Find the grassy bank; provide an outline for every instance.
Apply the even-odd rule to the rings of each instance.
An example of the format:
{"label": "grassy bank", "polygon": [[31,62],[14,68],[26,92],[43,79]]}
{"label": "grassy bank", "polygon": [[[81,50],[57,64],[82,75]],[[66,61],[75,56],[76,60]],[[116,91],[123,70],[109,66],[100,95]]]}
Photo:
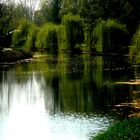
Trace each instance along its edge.
{"label": "grassy bank", "polygon": [[95,140],[139,140],[140,138],[140,118],[130,118],[130,119],[119,122],[112,126],[105,132],[98,135],[94,138],[92,139]]}

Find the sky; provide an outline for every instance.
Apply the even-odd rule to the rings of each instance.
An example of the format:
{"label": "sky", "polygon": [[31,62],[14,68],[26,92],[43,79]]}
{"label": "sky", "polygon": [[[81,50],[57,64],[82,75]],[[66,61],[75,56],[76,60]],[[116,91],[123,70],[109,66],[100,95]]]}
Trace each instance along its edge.
{"label": "sky", "polygon": [[40,0],[0,0],[0,2],[7,2],[5,3],[12,1],[16,3],[20,3],[23,2],[21,3],[26,4],[30,6],[30,5],[36,8],[35,9],[35,10],[39,9]]}

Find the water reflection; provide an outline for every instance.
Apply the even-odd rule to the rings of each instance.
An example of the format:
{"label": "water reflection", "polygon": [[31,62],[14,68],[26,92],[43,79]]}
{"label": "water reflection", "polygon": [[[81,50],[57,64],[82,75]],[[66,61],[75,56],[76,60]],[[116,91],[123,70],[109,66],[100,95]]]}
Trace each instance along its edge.
{"label": "water reflection", "polygon": [[[113,120],[111,115],[110,106],[124,102],[130,102],[132,98],[130,94],[132,88],[128,85],[115,85],[114,82],[119,81],[129,81],[134,75],[130,68],[129,63],[123,58],[119,64],[119,60],[113,57],[98,57],[87,55],[69,55],[60,53],[56,55],[48,55],[40,60],[37,59],[28,63],[24,63],[13,67],[6,71],[1,71],[0,74],[0,140],[32,140],[47,140],[71,139],[80,140],[78,139],[88,140],[91,135],[95,135],[109,126]],[[119,65],[113,65],[117,63]]]}

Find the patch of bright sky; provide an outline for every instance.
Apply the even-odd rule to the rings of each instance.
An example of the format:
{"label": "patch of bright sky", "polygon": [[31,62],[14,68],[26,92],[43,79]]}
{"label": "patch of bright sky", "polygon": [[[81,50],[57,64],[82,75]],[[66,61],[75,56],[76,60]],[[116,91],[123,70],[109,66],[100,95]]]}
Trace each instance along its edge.
{"label": "patch of bright sky", "polygon": [[29,6],[30,7],[31,6],[35,8],[35,10],[39,9],[40,3],[41,0],[0,0],[0,3],[5,2],[6,3],[13,2],[18,3],[22,3]]}

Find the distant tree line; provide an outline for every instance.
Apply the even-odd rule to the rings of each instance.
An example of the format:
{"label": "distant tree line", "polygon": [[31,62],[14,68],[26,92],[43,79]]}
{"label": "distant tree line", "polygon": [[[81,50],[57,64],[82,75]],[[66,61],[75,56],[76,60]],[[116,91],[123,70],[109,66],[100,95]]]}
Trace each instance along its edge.
{"label": "distant tree line", "polygon": [[[53,50],[53,43],[55,46],[55,51],[57,48],[74,50],[92,51],[107,52],[128,53],[130,47],[131,53],[138,52],[133,50],[138,49],[138,41],[136,41],[139,37],[140,7],[140,1],[136,0],[41,0],[39,8],[36,10],[37,2],[33,0],[22,0],[18,4],[13,0],[5,2],[0,1],[0,37],[3,41],[0,43],[0,47],[2,48],[7,46],[11,46],[17,48],[32,48],[45,49],[45,48]],[[29,30],[27,32],[25,27],[27,23],[27,25]]]}

